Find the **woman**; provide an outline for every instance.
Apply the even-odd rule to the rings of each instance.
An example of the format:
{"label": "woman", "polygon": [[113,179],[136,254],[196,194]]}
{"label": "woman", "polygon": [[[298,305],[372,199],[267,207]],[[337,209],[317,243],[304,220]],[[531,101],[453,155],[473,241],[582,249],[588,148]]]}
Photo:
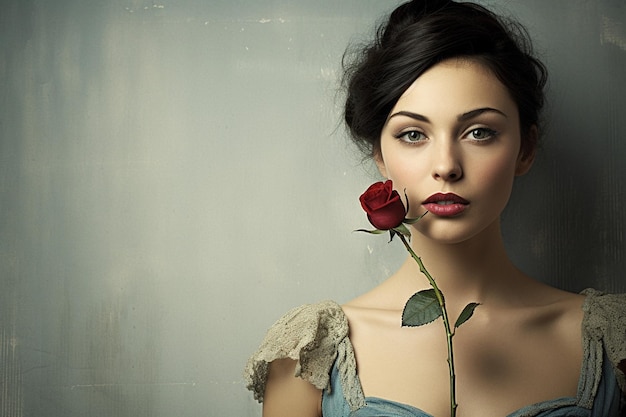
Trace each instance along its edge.
{"label": "woman", "polygon": [[[469,302],[481,303],[474,315],[454,336],[458,416],[619,416],[625,410],[626,326],[626,297],[589,291],[578,295],[547,286],[517,270],[505,252],[500,229],[500,215],[508,201],[514,179],[530,170],[537,146],[546,70],[534,57],[523,29],[513,22],[507,22],[476,4],[418,0],[399,6],[380,29],[376,40],[347,67],[345,120],[356,143],[373,158],[380,171],[408,201],[409,217],[425,216],[411,227],[411,247],[418,253],[444,293],[450,317],[456,317]],[[400,326],[403,308],[409,296],[430,286],[410,257],[397,272],[379,286],[342,306],[329,302],[303,306],[288,313],[272,327],[258,352],[251,358],[246,371],[250,388],[264,404],[264,416],[443,416],[451,414],[444,328],[436,323],[410,328]]]}

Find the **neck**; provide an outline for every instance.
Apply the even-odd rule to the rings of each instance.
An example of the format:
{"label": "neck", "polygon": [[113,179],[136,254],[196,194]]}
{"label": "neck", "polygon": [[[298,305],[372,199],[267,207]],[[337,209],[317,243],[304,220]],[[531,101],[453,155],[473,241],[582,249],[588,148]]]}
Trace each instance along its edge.
{"label": "neck", "polygon": [[[437,242],[429,239],[417,232],[413,233],[411,245],[416,254],[421,258],[425,266],[433,277],[448,300],[456,300],[462,304],[470,300],[482,302],[489,297],[511,291],[515,287],[514,282],[521,279],[523,275],[511,262],[505,250],[500,231],[499,223],[495,223],[473,238],[463,242],[453,244]],[[426,288],[429,284],[425,277],[421,274],[415,261],[409,257],[399,271],[398,277],[406,281],[407,285],[416,288]]]}

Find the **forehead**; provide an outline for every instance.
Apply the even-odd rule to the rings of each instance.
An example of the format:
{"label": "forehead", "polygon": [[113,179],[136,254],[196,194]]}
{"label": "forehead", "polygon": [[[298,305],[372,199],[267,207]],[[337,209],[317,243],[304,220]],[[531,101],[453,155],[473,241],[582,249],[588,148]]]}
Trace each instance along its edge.
{"label": "forehead", "polygon": [[398,100],[392,112],[406,109],[425,112],[429,110],[435,111],[462,112],[483,107],[491,107],[500,109],[509,114],[517,114],[517,107],[508,90],[489,68],[475,60],[455,58],[443,61],[430,68],[414,81]]}

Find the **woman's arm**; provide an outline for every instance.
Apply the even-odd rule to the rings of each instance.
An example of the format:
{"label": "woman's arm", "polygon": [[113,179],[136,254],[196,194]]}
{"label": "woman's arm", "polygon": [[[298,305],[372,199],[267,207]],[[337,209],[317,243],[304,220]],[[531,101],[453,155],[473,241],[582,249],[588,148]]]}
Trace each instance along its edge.
{"label": "woman's arm", "polygon": [[279,359],[272,362],[269,369],[269,374],[265,389],[263,404],[263,417],[321,417],[321,403],[322,391],[318,389],[308,382],[294,375],[297,362],[290,359]]}

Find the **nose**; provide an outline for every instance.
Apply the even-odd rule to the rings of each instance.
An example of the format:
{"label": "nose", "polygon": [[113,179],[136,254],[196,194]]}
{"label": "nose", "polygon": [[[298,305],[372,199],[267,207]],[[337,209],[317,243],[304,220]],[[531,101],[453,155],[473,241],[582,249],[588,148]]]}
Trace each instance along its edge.
{"label": "nose", "polygon": [[448,143],[442,143],[438,146],[437,146],[433,155],[432,174],[433,178],[440,181],[449,181],[447,182],[457,181],[462,178],[463,172],[459,155],[457,154],[457,150],[454,144]]}

